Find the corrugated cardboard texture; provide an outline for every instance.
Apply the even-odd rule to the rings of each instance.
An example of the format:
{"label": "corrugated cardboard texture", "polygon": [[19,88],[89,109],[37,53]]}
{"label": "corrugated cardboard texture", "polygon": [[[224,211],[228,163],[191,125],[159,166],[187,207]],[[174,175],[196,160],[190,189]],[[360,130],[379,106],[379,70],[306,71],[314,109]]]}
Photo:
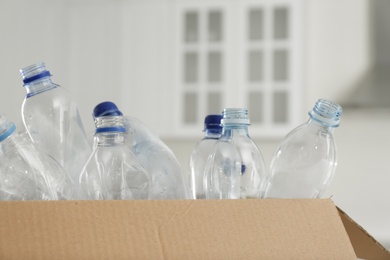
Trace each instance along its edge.
{"label": "corrugated cardboard texture", "polygon": [[0,259],[343,259],[357,259],[336,208],[331,200],[324,199],[314,200],[226,200],[212,201],[208,200],[166,201],[106,201],[0,202]]}
{"label": "corrugated cardboard texture", "polygon": [[378,260],[390,260],[390,252],[385,248],[381,245],[359,225],[350,218],[345,212],[338,208],[343,223],[350,238],[352,244],[356,253],[361,259]]}

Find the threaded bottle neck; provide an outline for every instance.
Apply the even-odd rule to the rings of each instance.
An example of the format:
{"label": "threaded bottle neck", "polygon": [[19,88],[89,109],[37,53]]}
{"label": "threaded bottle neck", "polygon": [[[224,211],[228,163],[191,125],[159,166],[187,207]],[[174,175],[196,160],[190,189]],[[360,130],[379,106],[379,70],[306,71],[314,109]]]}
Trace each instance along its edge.
{"label": "threaded bottle neck", "polygon": [[58,85],[52,83],[51,78],[51,74],[46,68],[45,64],[42,62],[40,62],[19,70],[23,80],[23,85],[27,92],[27,97],[34,96],[34,95],[56,87],[58,87]]}
{"label": "threaded bottle neck", "polygon": [[101,133],[108,133],[106,132],[115,133],[125,133],[126,131],[124,124],[123,116],[105,116],[101,117],[96,117],[95,120],[96,134]]}
{"label": "threaded bottle neck", "polygon": [[51,77],[50,71],[47,70],[46,67],[45,63],[41,62],[34,64],[24,68],[20,70],[20,73],[22,77],[24,86],[27,86],[37,81],[41,81],[43,79],[47,79]]}
{"label": "threaded bottle neck", "polygon": [[126,131],[124,124],[123,116],[104,116],[102,117],[96,117],[95,120],[96,131],[95,132],[95,136],[98,146],[111,146],[120,144],[124,144],[125,137]]}
{"label": "threaded bottle neck", "polygon": [[312,110],[308,113],[311,119],[312,119],[328,127],[338,127],[340,122],[340,118],[342,113],[342,107],[336,103],[328,100],[323,99],[319,99],[314,106]]}
{"label": "threaded bottle neck", "polygon": [[223,117],[221,121],[221,123],[223,127],[230,126],[246,126],[250,125],[250,122],[248,114],[248,110],[243,108],[225,108],[223,112]]}

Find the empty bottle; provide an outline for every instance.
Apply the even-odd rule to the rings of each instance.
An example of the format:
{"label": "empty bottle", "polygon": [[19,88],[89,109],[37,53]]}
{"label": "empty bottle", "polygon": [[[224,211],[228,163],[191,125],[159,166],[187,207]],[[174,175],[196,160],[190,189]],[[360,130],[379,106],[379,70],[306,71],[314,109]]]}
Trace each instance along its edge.
{"label": "empty bottle", "polygon": [[73,189],[73,185],[61,166],[51,157],[45,152],[34,145],[28,135],[17,132],[14,123],[9,121],[4,115],[0,115],[0,200],[40,200],[77,199]]}
{"label": "empty bottle", "polygon": [[319,198],[324,192],[329,185],[333,177],[337,165],[336,148],[335,142],[333,136],[333,130],[339,125],[342,107],[335,103],[324,99],[319,99],[309,113],[309,118],[307,122],[299,126],[293,130],[284,138],[274,154],[270,166],[270,178],[267,187],[266,198]]}
{"label": "empty bottle", "polygon": [[264,190],[267,178],[263,156],[258,148],[249,135],[248,130],[250,123],[248,115],[248,110],[240,108],[228,108],[223,110],[223,118],[221,122],[223,128],[221,137],[215,146],[207,161],[206,165],[204,182],[206,195],[207,199],[237,199],[260,198],[264,196]]}
{"label": "empty bottle", "polygon": [[95,146],[80,176],[79,181],[81,189],[81,198],[88,200],[117,200],[140,199],[148,199],[150,191],[150,179],[146,171],[139,163],[125,142],[126,129],[124,123],[123,116],[114,103],[110,102],[104,102],[97,105],[93,112],[96,127],[95,138]]}
{"label": "empty bottle", "polygon": [[63,167],[74,183],[77,183],[77,179],[83,167],[91,152],[90,146],[86,137],[83,125],[81,121],[76,103],[68,92],[68,91],[51,81],[51,74],[46,68],[44,63],[38,63],[20,70],[24,85],[27,92],[22,105],[22,116],[23,122],[28,133],[35,144],[40,146],[56,160]]}
{"label": "empty bottle", "polygon": [[212,151],[219,138],[221,137],[222,129],[220,122],[222,118],[222,115],[216,114],[206,116],[204,122],[204,138],[197,143],[194,148],[190,156],[189,162],[190,170],[190,187],[193,198],[198,199],[205,199],[205,189],[203,183],[205,168],[208,157]]}
{"label": "empty bottle", "polygon": [[155,135],[140,121],[130,116],[123,116],[127,134],[126,132],[125,142],[139,162],[148,173],[151,178],[150,195],[150,199],[158,200],[159,199],[190,199],[189,190],[181,166],[171,149],[160,139]]}

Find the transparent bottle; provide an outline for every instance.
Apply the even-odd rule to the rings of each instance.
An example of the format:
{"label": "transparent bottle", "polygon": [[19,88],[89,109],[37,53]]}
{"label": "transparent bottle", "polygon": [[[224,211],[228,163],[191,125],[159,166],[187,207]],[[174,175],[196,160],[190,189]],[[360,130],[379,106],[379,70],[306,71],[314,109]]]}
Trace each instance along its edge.
{"label": "transparent bottle", "polygon": [[161,199],[189,199],[190,197],[189,188],[180,164],[171,149],[160,139],[155,135],[140,121],[130,116],[124,116],[124,121],[127,134],[126,133],[125,143],[130,149],[139,162],[148,173],[151,179],[150,194],[150,199],[158,200]]}
{"label": "transparent bottle", "polygon": [[58,162],[65,170],[75,184],[82,169],[91,152],[91,149],[88,142],[76,103],[71,96],[68,91],[51,81],[51,75],[44,63],[38,63],[22,69],[20,71],[27,94],[24,99],[22,106],[22,118],[27,132],[35,144],[40,146]]}
{"label": "transparent bottle", "polygon": [[270,166],[270,178],[267,185],[266,198],[319,198],[324,192],[329,185],[333,177],[337,165],[336,146],[333,135],[333,130],[339,125],[342,108],[336,103],[323,99],[319,99],[309,113],[309,118],[307,122],[299,126],[293,130],[284,138],[279,146],[274,153]]}
{"label": "transparent bottle", "polygon": [[258,148],[249,135],[248,130],[250,123],[247,109],[239,108],[228,108],[223,110],[223,118],[221,122],[223,128],[221,137],[215,146],[213,151],[210,155],[206,164],[204,182],[207,199],[237,199],[262,198],[264,195],[264,190],[267,178],[263,156]]}
{"label": "transparent bottle", "polygon": [[193,198],[198,199],[206,199],[205,190],[203,183],[205,168],[208,157],[212,151],[219,138],[221,137],[222,129],[220,122],[222,118],[222,115],[216,114],[205,116],[204,125],[204,135],[203,139],[198,142],[195,146],[190,156],[189,162],[190,172],[190,187]]}
{"label": "transparent bottle", "polygon": [[147,173],[137,160],[125,142],[126,129],[124,123],[123,116],[114,103],[110,102],[103,102],[96,106],[93,113],[95,121],[96,130],[95,135],[95,146],[80,176],[79,181],[81,189],[81,198],[88,200],[117,200],[140,199],[149,199],[150,189],[150,179]]}
{"label": "transparent bottle", "polygon": [[73,185],[61,166],[51,157],[44,151],[34,145],[28,135],[20,133],[16,130],[15,124],[7,119],[4,115],[0,115],[0,200],[40,200],[77,199]]}

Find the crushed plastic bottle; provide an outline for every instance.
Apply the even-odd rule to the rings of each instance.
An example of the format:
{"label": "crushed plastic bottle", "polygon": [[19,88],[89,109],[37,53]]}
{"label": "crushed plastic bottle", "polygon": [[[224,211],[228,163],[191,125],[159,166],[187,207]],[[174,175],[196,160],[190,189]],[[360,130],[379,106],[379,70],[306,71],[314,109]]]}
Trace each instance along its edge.
{"label": "crushed plastic bottle", "polygon": [[34,145],[28,135],[18,132],[14,123],[8,120],[4,115],[0,115],[0,200],[64,200],[77,199],[72,182],[65,173],[61,166],[50,156],[38,147]]}
{"label": "crushed plastic bottle", "polygon": [[125,142],[131,150],[136,158],[151,176],[151,191],[150,198],[155,200],[164,199],[188,199],[190,198],[188,186],[183,173],[182,168],[176,157],[170,148],[138,119],[128,116],[124,116],[124,120],[127,133]]}
{"label": "crushed plastic bottle", "polygon": [[93,113],[96,128],[94,148],[86,164],[83,169],[79,179],[79,183],[81,188],[81,198],[88,200],[118,200],[141,199],[149,199],[151,182],[149,175],[139,162],[125,143],[126,130],[122,113],[118,109],[114,103],[110,102],[103,102],[96,106]]}

